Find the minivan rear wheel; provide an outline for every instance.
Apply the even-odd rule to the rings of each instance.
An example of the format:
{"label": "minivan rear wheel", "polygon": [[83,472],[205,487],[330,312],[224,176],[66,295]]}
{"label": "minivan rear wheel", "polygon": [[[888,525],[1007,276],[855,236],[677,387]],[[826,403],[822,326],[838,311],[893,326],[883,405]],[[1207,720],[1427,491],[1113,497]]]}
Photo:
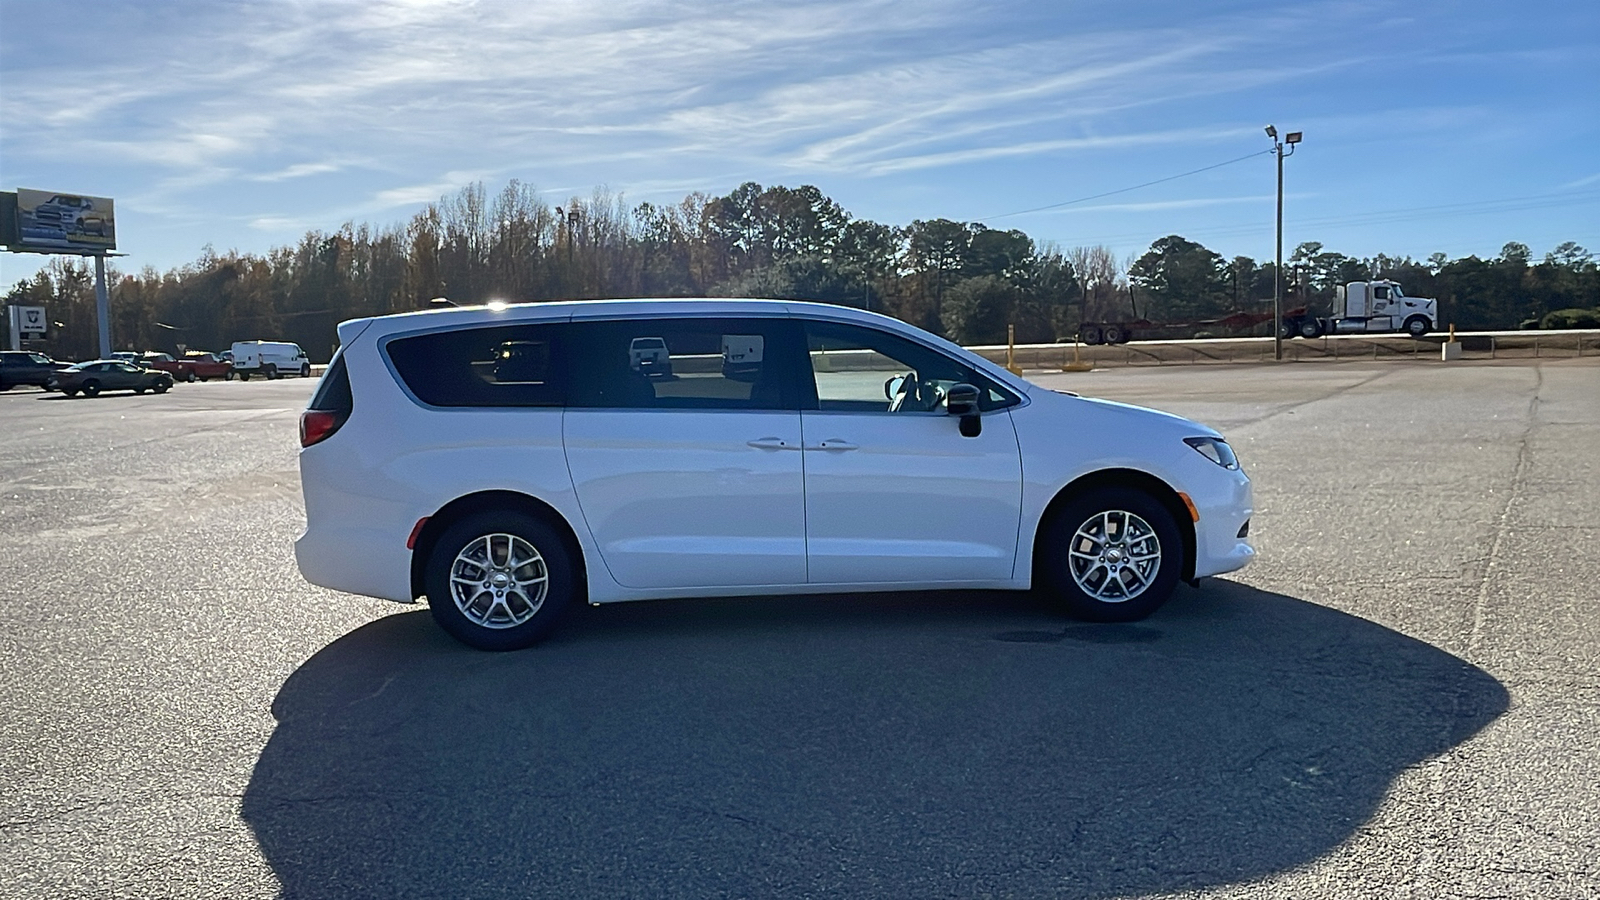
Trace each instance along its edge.
{"label": "minivan rear wheel", "polygon": [[566,545],[558,531],[536,517],[509,509],[475,513],[448,527],[433,546],[425,573],[425,587],[432,615],[441,628],[461,642],[478,649],[498,651],[522,649],[541,641],[551,632],[576,593],[575,568]]}
{"label": "minivan rear wheel", "polygon": [[1073,616],[1092,621],[1121,622],[1143,619],[1169,599],[1183,568],[1183,545],[1177,525],[1168,509],[1144,491],[1126,487],[1096,488],[1068,502],[1052,519],[1039,550],[1041,572],[1046,589],[1053,593]]}

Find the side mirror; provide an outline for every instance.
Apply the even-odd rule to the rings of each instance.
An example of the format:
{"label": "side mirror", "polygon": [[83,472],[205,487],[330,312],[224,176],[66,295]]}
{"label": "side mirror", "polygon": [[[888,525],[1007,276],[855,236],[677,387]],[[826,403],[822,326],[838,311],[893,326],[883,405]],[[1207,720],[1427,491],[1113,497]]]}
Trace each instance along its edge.
{"label": "side mirror", "polygon": [[960,433],[966,437],[977,437],[981,432],[981,422],[979,404],[980,393],[978,388],[970,384],[958,383],[950,387],[946,393],[945,402],[947,414],[960,417]]}

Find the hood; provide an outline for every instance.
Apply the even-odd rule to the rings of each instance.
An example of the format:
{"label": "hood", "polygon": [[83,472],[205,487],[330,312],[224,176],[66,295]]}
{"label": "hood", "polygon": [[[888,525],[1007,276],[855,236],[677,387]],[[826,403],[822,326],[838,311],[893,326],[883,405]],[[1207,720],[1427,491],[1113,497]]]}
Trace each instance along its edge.
{"label": "hood", "polygon": [[1136,421],[1146,428],[1158,428],[1170,430],[1179,437],[1206,436],[1222,439],[1222,435],[1212,428],[1177,415],[1154,409],[1099,398],[1075,397],[1072,402],[1087,404],[1115,420]]}

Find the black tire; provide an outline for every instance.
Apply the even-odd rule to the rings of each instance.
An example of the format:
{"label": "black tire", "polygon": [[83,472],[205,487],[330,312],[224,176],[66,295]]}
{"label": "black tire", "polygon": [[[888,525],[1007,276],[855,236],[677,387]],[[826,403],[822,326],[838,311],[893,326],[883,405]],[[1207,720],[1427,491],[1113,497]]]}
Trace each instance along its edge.
{"label": "black tire", "polygon": [[[1043,587],[1059,600],[1071,616],[1089,621],[1126,622],[1145,618],[1167,601],[1178,582],[1184,566],[1184,546],[1178,526],[1168,509],[1143,490],[1125,487],[1104,487],[1091,490],[1075,498],[1053,514],[1038,548],[1038,570]],[[1081,549],[1092,553],[1112,549],[1148,553],[1152,539],[1160,555],[1153,568],[1142,570],[1146,586],[1139,590],[1134,582],[1142,572],[1138,564],[1124,564],[1116,577],[1122,588],[1111,588],[1111,570],[1095,560],[1072,556],[1070,550],[1081,528],[1091,533],[1098,526],[1115,538],[1124,534],[1129,512],[1148,526],[1150,533],[1140,536],[1144,528],[1135,528],[1136,539],[1113,549],[1109,540],[1096,545],[1091,538],[1083,537]],[[1098,597],[1084,590],[1075,571],[1093,588],[1097,583],[1105,594],[1125,593],[1130,585],[1136,589],[1124,599]],[[1107,515],[1111,526],[1105,529],[1103,516]],[[1132,579],[1120,572],[1132,572]]]}
{"label": "black tire", "polygon": [[1088,326],[1081,331],[1080,340],[1087,345],[1098,345],[1102,343],[1103,339],[1101,329],[1097,326]]}
{"label": "black tire", "polygon": [[[502,651],[522,649],[540,642],[551,632],[579,592],[574,562],[562,533],[540,518],[513,510],[493,510],[471,515],[448,527],[433,546],[426,567],[424,585],[433,617],[440,627],[462,643],[481,650]],[[546,592],[528,619],[517,624],[497,627],[475,620],[464,612],[452,593],[451,573],[459,555],[471,545],[490,535],[513,535],[530,545],[543,558]],[[511,612],[509,598],[502,607]],[[515,612],[526,613],[527,603]]]}
{"label": "black tire", "polygon": [[1320,337],[1323,333],[1323,329],[1320,322],[1314,318],[1308,318],[1301,321],[1299,324],[1298,332],[1301,337],[1308,339],[1312,339]]}
{"label": "black tire", "polygon": [[152,386],[152,390],[156,393],[164,393],[173,386],[173,382],[166,380],[159,380]]}
{"label": "black tire", "polygon": [[1127,337],[1121,328],[1115,325],[1111,325],[1104,328],[1102,334],[1104,342],[1111,345],[1120,344],[1126,341]]}
{"label": "black tire", "polygon": [[262,370],[265,377],[269,380],[276,380],[279,378],[279,374],[275,366],[271,365],[265,365]]}
{"label": "black tire", "polygon": [[81,391],[85,397],[92,398],[97,397],[101,390],[101,385],[97,380],[91,379],[81,385]]}
{"label": "black tire", "polygon": [[239,372],[238,375],[240,381],[247,382],[250,378],[250,374],[247,372]]}
{"label": "black tire", "polygon": [[1297,334],[1294,320],[1285,319],[1280,322],[1277,334],[1280,339],[1291,339]]}
{"label": "black tire", "polygon": [[308,364],[304,364],[301,368],[300,373],[300,377],[305,378],[309,378],[311,375],[311,368]]}
{"label": "black tire", "polygon": [[187,383],[194,383],[197,379],[197,375],[193,370],[189,370],[186,374],[185,381]]}
{"label": "black tire", "polygon": [[142,387],[135,387],[133,390],[135,394],[140,395],[145,393],[146,388],[141,386]]}
{"label": "black tire", "polygon": [[62,391],[65,397],[69,398],[73,398],[77,396],[79,392],[77,389],[66,389]]}
{"label": "black tire", "polygon": [[1420,338],[1428,333],[1429,329],[1429,325],[1427,319],[1421,316],[1414,316],[1405,322],[1405,329],[1408,335],[1414,338]]}
{"label": "black tire", "polygon": [[229,371],[224,374],[223,379],[227,381],[233,380],[235,374],[231,371]]}

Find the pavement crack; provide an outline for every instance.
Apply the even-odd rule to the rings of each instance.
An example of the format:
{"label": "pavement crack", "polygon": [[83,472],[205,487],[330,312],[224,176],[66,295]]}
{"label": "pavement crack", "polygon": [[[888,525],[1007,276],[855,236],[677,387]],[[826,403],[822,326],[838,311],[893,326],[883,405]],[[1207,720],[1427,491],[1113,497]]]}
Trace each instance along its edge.
{"label": "pavement crack", "polygon": [[1466,649],[1467,656],[1474,655],[1482,641],[1491,576],[1499,564],[1501,551],[1508,531],[1513,506],[1521,495],[1527,479],[1531,438],[1537,427],[1540,395],[1543,385],[1543,368],[1534,367],[1536,382],[1526,411],[1527,423],[1519,439],[1517,457],[1511,479],[1479,580],[1479,591],[1474,605],[1473,618]]}

